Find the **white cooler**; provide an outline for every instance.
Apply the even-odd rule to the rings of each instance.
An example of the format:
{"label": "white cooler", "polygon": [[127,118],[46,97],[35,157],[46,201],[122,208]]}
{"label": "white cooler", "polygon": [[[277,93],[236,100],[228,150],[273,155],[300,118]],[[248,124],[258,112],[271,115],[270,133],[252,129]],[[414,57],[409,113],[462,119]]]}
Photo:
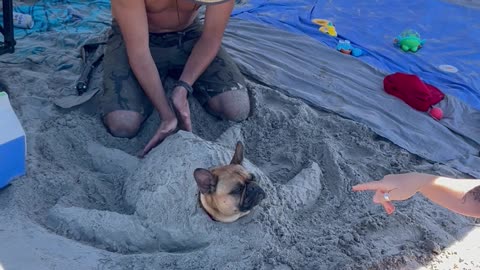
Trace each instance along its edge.
{"label": "white cooler", "polygon": [[15,178],[24,175],[26,171],[26,138],[24,130],[11,106],[7,93],[3,92],[0,92],[0,190],[6,186]]}

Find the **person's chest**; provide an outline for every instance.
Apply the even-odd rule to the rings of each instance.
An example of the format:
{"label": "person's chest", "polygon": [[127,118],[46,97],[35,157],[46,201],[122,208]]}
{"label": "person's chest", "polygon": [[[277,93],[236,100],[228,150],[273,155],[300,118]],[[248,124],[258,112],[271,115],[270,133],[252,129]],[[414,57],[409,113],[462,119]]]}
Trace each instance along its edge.
{"label": "person's chest", "polygon": [[183,13],[188,12],[195,12],[200,6],[192,1],[186,0],[145,0],[146,9],[148,13],[162,13],[172,11]]}

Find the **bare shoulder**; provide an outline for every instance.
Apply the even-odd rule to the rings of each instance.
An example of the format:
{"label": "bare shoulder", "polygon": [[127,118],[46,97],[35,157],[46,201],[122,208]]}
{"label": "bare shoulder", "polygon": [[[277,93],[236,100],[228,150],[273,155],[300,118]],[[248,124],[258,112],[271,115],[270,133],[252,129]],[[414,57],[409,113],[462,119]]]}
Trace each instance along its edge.
{"label": "bare shoulder", "polygon": [[117,20],[127,17],[128,17],[129,14],[142,13],[146,13],[146,8],[145,1],[143,0],[112,0],[111,2],[112,14]]}
{"label": "bare shoulder", "polygon": [[129,56],[133,56],[134,53],[144,54],[148,49],[148,27],[147,14],[144,0],[111,0],[112,14],[119,25],[126,45]]}
{"label": "bare shoulder", "polygon": [[218,3],[212,4],[208,4],[207,3],[206,8],[207,12],[209,10],[221,11],[226,12],[230,14],[235,4],[235,0],[226,0]]}
{"label": "bare shoulder", "polygon": [[205,15],[205,24],[204,31],[213,35],[219,36],[223,35],[225,28],[228,23],[231,13],[235,4],[235,0],[228,0],[223,2],[215,4],[207,5]]}
{"label": "bare shoulder", "polygon": [[120,7],[134,7],[139,6],[144,7],[146,6],[146,2],[149,2],[145,0],[112,0],[111,2],[111,6]]}

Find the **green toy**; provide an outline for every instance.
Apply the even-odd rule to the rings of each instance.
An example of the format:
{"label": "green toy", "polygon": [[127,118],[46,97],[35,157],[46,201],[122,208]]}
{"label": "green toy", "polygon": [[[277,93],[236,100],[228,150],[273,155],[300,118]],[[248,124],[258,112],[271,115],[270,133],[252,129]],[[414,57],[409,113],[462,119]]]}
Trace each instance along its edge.
{"label": "green toy", "polygon": [[424,45],[425,41],[421,39],[419,33],[411,29],[403,31],[394,41],[394,44],[400,47],[403,51],[408,52],[408,51],[417,52]]}

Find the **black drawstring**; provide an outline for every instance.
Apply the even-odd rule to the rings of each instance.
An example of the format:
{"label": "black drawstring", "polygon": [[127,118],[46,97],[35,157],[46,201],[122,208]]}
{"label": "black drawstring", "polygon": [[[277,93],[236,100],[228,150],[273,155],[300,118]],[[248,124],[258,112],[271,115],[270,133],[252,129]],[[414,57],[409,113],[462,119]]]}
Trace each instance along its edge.
{"label": "black drawstring", "polygon": [[186,33],[182,31],[183,32],[178,32],[178,48],[182,48],[183,44],[183,38],[185,37]]}

